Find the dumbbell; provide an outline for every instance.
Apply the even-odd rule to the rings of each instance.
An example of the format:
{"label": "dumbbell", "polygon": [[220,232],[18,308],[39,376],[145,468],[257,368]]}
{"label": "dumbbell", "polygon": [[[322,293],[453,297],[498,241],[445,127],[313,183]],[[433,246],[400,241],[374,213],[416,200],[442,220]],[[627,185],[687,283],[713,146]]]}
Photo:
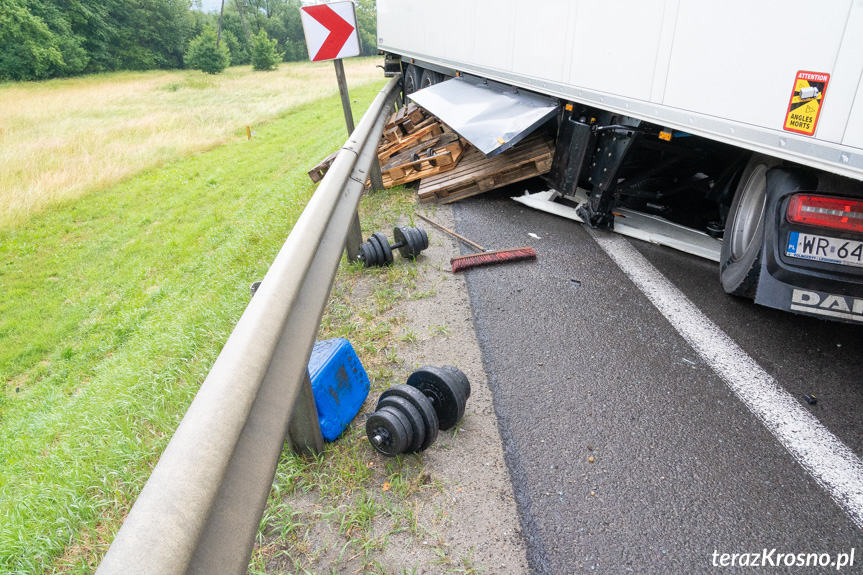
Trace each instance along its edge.
{"label": "dumbbell", "polygon": [[439,430],[448,430],[457,424],[464,414],[466,402],[470,395],[470,385],[466,375],[454,366],[425,366],[412,373],[405,384],[396,385],[382,393],[374,412],[366,421],[366,432],[372,446],[383,455],[391,457],[403,453],[424,451],[436,441]]}
{"label": "dumbbell", "polygon": [[419,227],[396,226],[393,230],[395,244],[390,245],[385,235],[380,232],[376,232],[365,242],[359,246],[359,259],[364,262],[365,267],[389,265],[393,262],[393,250],[397,249],[403,258],[415,258],[428,247],[428,236],[425,230]]}

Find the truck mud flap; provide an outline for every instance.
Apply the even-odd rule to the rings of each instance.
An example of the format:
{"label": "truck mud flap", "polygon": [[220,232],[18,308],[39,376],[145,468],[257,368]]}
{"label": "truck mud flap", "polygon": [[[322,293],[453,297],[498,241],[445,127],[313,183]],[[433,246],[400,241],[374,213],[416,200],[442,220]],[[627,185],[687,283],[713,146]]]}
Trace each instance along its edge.
{"label": "truck mud flap", "polygon": [[409,98],[438,118],[489,158],[510,148],[558,113],[559,105],[555,99],[519,90],[510,86],[461,76],[439,83],[410,94]]}
{"label": "truck mud flap", "polygon": [[[718,263],[720,259],[721,242],[702,232],[671,222],[660,217],[631,210],[618,208],[615,212],[614,226],[613,231],[621,235],[676,249]],[[560,194],[550,190],[511,198],[515,201],[532,208],[583,223],[582,219],[577,212],[577,207],[571,207],[554,201]],[[586,193],[579,189],[574,199],[580,204],[588,200]]]}
{"label": "truck mud flap", "polygon": [[[784,255],[784,247],[790,232],[804,229],[793,227],[784,216],[790,196],[800,192],[811,192],[825,194],[849,192],[838,187],[833,177],[817,173],[807,168],[775,168],[768,173],[767,198],[764,213],[773,215],[766,219],[764,244],[762,248],[761,269],[755,299],[756,304],[805,315],[860,325],[863,324],[863,274],[859,268],[838,267],[828,263],[791,259]],[[813,233],[832,235],[831,231],[821,232],[817,230]],[[849,195],[860,194],[852,189]]]}

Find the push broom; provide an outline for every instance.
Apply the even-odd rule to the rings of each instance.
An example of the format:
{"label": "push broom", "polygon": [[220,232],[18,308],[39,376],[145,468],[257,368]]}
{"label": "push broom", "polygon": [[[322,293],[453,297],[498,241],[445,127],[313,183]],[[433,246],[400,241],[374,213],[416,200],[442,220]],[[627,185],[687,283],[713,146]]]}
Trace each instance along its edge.
{"label": "push broom", "polygon": [[489,251],[480,245],[471,241],[464,237],[421,214],[415,213],[418,217],[472,247],[480,251],[480,253],[458,256],[451,259],[453,273],[476,267],[528,260],[537,260],[537,255],[533,248],[527,247],[505,250]]}

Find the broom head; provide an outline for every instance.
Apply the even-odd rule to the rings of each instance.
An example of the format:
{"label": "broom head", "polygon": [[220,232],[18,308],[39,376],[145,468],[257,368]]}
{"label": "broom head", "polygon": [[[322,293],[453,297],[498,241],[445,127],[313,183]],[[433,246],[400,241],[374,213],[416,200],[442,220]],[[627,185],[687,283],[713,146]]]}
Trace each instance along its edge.
{"label": "broom head", "polygon": [[451,259],[452,269],[453,273],[476,267],[492,265],[503,263],[531,260],[537,260],[537,255],[533,248],[529,247],[523,247],[514,249],[506,250],[490,251],[455,257]]}

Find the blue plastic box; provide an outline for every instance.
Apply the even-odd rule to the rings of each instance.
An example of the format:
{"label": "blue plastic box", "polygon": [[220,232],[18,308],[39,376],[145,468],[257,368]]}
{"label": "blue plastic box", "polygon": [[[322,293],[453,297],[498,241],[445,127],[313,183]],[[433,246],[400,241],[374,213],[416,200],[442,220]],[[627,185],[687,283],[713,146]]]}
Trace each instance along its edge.
{"label": "blue plastic box", "polygon": [[315,342],[308,368],[322,434],[325,441],[330,442],[338,438],[357,414],[369,393],[370,383],[367,375],[359,359],[348,340],[341,338]]}

